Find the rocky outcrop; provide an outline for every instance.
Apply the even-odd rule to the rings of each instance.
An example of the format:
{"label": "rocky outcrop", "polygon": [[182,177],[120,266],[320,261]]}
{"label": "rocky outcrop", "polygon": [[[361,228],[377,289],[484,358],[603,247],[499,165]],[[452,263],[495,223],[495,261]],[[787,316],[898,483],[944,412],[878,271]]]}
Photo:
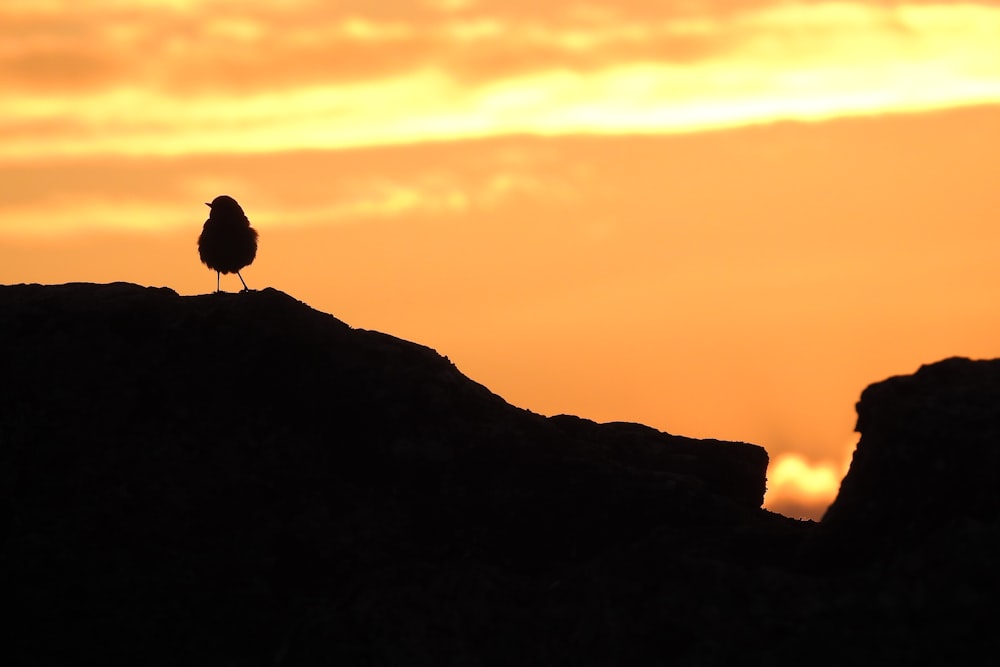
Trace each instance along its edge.
{"label": "rocky outcrop", "polygon": [[601,424],[568,415],[547,418],[515,407],[465,376],[437,351],[383,334],[355,329],[276,290],[192,297],[121,283],[0,286],[0,586],[6,619],[1,664],[208,665],[790,665],[802,663],[965,664],[998,649],[992,628],[998,582],[997,450],[1000,362],[948,360],[867,388],[858,407],[861,444],[837,500],[822,524],[792,520],[761,509],[768,454],[753,444],[686,439],[636,424]]}
{"label": "rocky outcrop", "polygon": [[[920,367],[916,374],[889,378],[865,389],[857,406],[860,441],[837,497],[823,519],[799,549],[801,570],[819,575],[811,581],[833,587],[820,597],[819,613],[803,615],[801,626],[821,636],[833,630],[846,642],[883,664],[970,664],[997,653],[1000,643],[993,627],[1000,576],[995,562],[1000,554],[1000,488],[998,481],[1000,430],[1000,361],[953,358]],[[833,650],[826,657],[843,662],[857,659],[858,652]]]}
{"label": "rocky outcrop", "polygon": [[[39,650],[75,652],[108,644],[128,653],[144,645],[173,665],[217,652],[239,665],[238,656],[279,652],[316,605],[365,603],[340,596],[405,595],[394,587],[459,586],[451,571],[470,578],[473,595],[493,596],[481,587],[506,587],[553,585],[584,564],[624,550],[668,526],[677,543],[717,550],[721,531],[751,528],[772,518],[760,508],[768,456],[760,446],[679,438],[637,425],[600,425],[568,417],[550,419],[519,409],[462,375],[447,359],[428,348],[376,332],[357,330],[278,291],[182,297],[171,291],[125,284],[0,287],[0,349],[5,351],[0,407],[5,536],[3,560],[8,603],[18,608],[23,638],[39,628],[51,629],[61,641],[40,641]],[[374,629],[379,622],[348,606],[331,613],[333,618]],[[497,604],[503,609],[521,604],[503,594]]]}
{"label": "rocky outcrop", "polygon": [[549,419],[572,438],[577,448],[599,447],[605,450],[606,456],[638,470],[657,471],[696,478],[715,494],[729,498],[746,507],[761,507],[766,489],[766,479],[762,472],[766,473],[768,458],[766,451],[759,447],[748,447],[744,444],[713,440],[698,440],[664,433],[640,424],[619,422],[601,424],[571,415],[558,415]]}
{"label": "rocky outcrop", "polygon": [[964,358],[952,358],[921,367],[915,374],[890,378],[865,388],[857,407],[857,429],[862,435],[838,496],[823,518],[822,532],[830,545],[850,545],[851,555],[838,554],[838,559],[857,560],[922,544],[930,535],[966,524],[994,524],[1000,516],[1000,360],[972,360]]}

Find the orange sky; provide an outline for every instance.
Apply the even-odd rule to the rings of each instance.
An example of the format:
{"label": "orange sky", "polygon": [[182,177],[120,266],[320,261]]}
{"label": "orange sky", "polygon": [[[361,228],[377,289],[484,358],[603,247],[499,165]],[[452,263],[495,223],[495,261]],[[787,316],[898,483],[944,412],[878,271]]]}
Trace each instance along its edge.
{"label": "orange sky", "polygon": [[767,507],[816,519],[834,494],[853,448],[854,403],[865,385],[949,355],[1000,357],[995,289],[1000,160],[1000,3],[778,3],[759,0],[665,3],[644,0],[554,3],[447,0],[419,3],[234,2],[5,0],[0,18],[0,283],[124,280],[171,287],[184,295],[211,291],[215,282],[193,248],[210,199],[223,192],[238,198],[261,233],[260,254],[243,275],[252,287],[274,286],[357,327],[377,329],[432,346],[512,403],[546,414],[567,412],[599,420],[633,420],[688,436],[745,440],[766,446],[772,457]]}

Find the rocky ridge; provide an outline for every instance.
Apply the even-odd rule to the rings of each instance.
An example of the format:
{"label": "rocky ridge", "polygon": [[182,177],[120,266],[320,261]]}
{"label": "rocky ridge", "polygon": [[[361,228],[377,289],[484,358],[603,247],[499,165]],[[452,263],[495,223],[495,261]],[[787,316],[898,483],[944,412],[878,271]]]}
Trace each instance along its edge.
{"label": "rocky ridge", "polygon": [[999,362],[951,359],[867,388],[858,406],[861,443],[838,498],[820,525],[761,510],[768,454],[753,444],[688,439],[635,424],[601,424],[568,415],[547,418],[509,405],[431,349],[383,334],[355,329],[276,290],[182,298],[170,290],[116,283],[0,286],[0,486],[3,502],[0,572],[11,624],[4,664],[57,664],[89,657],[105,664],[364,665],[796,664],[808,650],[812,663],[833,664],[865,655],[892,665],[975,654],[995,644],[989,633],[997,543],[996,435],[1000,433]]}

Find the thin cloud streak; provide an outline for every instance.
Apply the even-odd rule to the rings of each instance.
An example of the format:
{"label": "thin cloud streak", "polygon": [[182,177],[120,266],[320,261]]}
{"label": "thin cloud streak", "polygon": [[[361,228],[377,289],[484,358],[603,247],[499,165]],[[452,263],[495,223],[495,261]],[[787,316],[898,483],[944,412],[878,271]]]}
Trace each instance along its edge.
{"label": "thin cloud streak", "polygon": [[[205,212],[201,201],[220,193],[241,194],[241,201],[251,210],[253,223],[265,231],[277,227],[376,223],[390,217],[418,220],[425,217],[472,216],[517,204],[539,207],[571,204],[584,192],[595,193],[595,184],[580,169],[560,163],[561,151],[540,142],[497,141],[363,149],[348,151],[300,151],[247,156],[221,155],[153,159],[110,157],[64,160],[46,164],[0,165],[0,241],[110,230],[185,228]],[[142,202],[146,210],[133,210],[128,202]]]}
{"label": "thin cloud streak", "polygon": [[787,119],[812,120],[851,115],[925,110],[1000,102],[999,7],[974,4],[877,6],[852,3],[764,6],[723,14],[650,16],[650,8],[636,4],[618,12],[570,10],[531,18],[484,3],[448,12],[430,8],[405,14],[320,9],[305,3],[294,10],[250,6],[235,20],[176,3],[170,8],[150,3],[148,8],[127,11],[112,3],[101,13],[3,10],[4,46],[0,48],[0,80],[10,92],[0,116],[0,159],[27,160],[53,155],[239,153],[311,148],[342,148],[530,133],[543,135],[689,132]]}

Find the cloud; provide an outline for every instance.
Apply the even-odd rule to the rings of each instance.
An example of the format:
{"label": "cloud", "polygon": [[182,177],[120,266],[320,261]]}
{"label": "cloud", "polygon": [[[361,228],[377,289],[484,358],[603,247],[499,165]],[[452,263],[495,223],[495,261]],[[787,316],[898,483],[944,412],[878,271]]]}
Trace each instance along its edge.
{"label": "cloud", "polygon": [[237,152],[371,145],[520,133],[680,132],[790,118],[813,119],[842,115],[930,109],[1000,101],[1000,58],[993,42],[1000,31],[1000,8],[991,5],[722,3],[662,3],[507,5],[498,2],[391,4],[297,2],[248,4],[167,2],[121,3],[5,3],[0,12],[0,81],[7,95],[0,115],[0,160],[41,154]]}
{"label": "cloud", "polygon": [[[453,216],[476,216],[524,201],[543,206],[588,185],[574,169],[558,168],[551,148],[539,142],[507,142],[496,140],[467,145],[445,145],[335,151],[301,151],[243,156],[218,155],[159,158],[110,156],[28,164],[0,165],[0,238],[46,236],[102,230],[164,230],[189,227],[205,215],[203,202],[221,193],[232,194],[245,204],[254,222],[270,228],[319,224],[338,225],[405,217],[412,220]],[[146,212],[134,209],[142,201]]]}
{"label": "cloud", "polygon": [[303,6],[247,4],[237,16],[208,9],[201,12],[170,6],[148,6],[145,10],[125,11],[108,2],[102,10],[71,5],[56,13],[18,11],[9,7],[0,11],[4,27],[0,33],[7,43],[0,56],[0,71],[6,84],[27,91],[48,91],[60,86],[98,90],[141,82],[145,87],[177,95],[195,95],[222,90],[237,94],[398,76],[414,69],[435,68],[466,82],[485,81],[528,71],[559,69],[587,71],[631,59],[687,60],[712,51],[713,31],[691,30],[689,22],[619,16],[612,22],[579,17],[579,13],[512,15],[501,6],[478,6],[473,14],[404,11],[394,14],[326,5]]}
{"label": "cloud", "polygon": [[823,3],[812,5],[752,3],[671,3],[668,9],[659,4],[635,2],[618,5],[554,3],[543,8],[481,1],[457,11],[438,11],[427,5],[328,3],[246,3],[236,12],[224,3],[146,3],[135,8],[113,2],[73,4],[48,11],[15,4],[0,9],[0,35],[5,39],[0,69],[7,84],[26,90],[49,90],[60,81],[71,87],[86,85],[95,90],[137,84],[173,94],[192,95],[223,91],[247,95],[290,87],[336,84],[380,77],[394,78],[413,70],[435,68],[467,84],[514,76],[520,73],[556,70],[587,72],[637,63],[686,64],[721,58],[764,56],[783,58],[816,55],[832,48],[841,56],[859,47],[893,48],[892,40],[918,43],[934,37],[936,31],[949,46],[981,47],[995,21],[995,8],[973,5],[936,6]]}

